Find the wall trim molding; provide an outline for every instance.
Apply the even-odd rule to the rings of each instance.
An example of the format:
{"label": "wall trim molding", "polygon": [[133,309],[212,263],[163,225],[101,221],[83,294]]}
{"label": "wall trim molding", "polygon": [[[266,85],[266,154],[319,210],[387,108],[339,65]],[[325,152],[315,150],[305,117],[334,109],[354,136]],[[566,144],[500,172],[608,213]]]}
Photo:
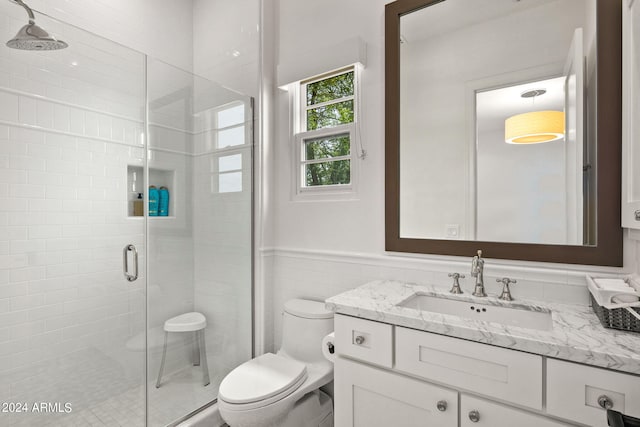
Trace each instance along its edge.
{"label": "wall trim molding", "polygon": [[138,124],[143,124],[144,122],[142,119],[138,119],[123,115],[82,105],[60,100],[43,95],[21,91],[4,86],[0,86],[0,91],[11,94],[48,102],[94,113],[104,115],[123,120],[134,122]]}
{"label": "wall trim molding", "polygon": [[[332,262],[417,270],[444,273],[455,271],[465,271],[470,268],[471,255],[468,260],[459,257],[439,256],[435,255],[431,256],[388,252],[383,254],[283,247],[266,247],[258,249],[262,257],[280,257]],[[579,286],[586,286],[585,275],[589,273],[609,277],[620,277],[629,273],[620,268],[568,265],[559,264],[555,265],[533,262],[527,262],[491,259],[487,259],[485,266],[486,274],[492,276],[501,276],[520,277],[546,283],[558,283]]]}
{"label": "wall trim molding", "polygon": [[38,132],[58,134],[85,140],[92,140],[107,143],[125,146],[127,147],[144,149],[144,146],[140,145],[136,145],[129,143],[101,137],[97,136],[90,136],[73,132],[60,130],[53,128],[45,127],[37,125],[23,124],[4,120],[0,120],[0,124],[9,127],[14,127],[26,129]]}

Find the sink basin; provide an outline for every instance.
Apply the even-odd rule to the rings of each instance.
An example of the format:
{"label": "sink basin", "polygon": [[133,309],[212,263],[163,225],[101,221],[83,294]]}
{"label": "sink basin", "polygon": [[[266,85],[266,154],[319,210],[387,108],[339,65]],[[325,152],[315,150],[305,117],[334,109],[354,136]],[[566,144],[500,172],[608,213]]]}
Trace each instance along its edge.
{"label": "sink basin", "polygon": [[552,312],[546,309],[542,311],[521,307],[506,307],[461,300],[450,299],[432,295],[415,294],[396,306],[430,312],[456,316],[477,321],[493,322],[506,325],[538,330],[552,330]]}

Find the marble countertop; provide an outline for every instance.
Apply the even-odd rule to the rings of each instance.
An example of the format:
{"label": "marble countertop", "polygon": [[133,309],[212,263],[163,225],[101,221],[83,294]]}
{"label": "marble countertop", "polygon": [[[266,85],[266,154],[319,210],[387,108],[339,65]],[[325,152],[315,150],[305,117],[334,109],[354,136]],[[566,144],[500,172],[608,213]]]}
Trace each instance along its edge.
{"label": "marble countertop", "polygon": [[[445,289],[433,286],[412,284],[396,281],[374,281],[327,299],[326,307],[337,313],[445,335],[580,363],[636,374],[640,374],[640,333],[617,331],[603,327],[590,307],[575,305],[536,302],[523,300],[505,302],[494,297],[478,298],[465,294],[459,296],[451,294]],[[436,313],[396,306],[417,293],[490,305],[526,308],[533,311],[552,311],[552,330],[539,330],[468,319],[456,316]]]}

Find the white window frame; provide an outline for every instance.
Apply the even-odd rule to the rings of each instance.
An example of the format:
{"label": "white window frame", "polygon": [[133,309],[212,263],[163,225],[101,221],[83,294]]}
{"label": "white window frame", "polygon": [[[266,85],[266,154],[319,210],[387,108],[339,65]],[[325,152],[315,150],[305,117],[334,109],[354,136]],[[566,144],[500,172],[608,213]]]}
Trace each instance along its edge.
{"label": "white window frame", "polygon": [[[245,150],[238,150],[234,151],[228,151],[224,153],[217,153],[214,157],[216,164],[211,167],[216,171],[213,185],[215,185],[214,192],[221,195],[227,194],[231,195],[232,194],[242,193],[245,191],[246,181],[246,173]],[[234,191],[220,191],[220,182],[223,175],[233,174],[234,173],[240,173],[241,181],[240,190]],[[240,168],[230,169],[223,171],[220,170],[220,159],[226,157],[234,156],[239,154],[240,158]]]}
{"label": "white window frame", "polygon": [[[248,162],[251,157],[252,137],[251,104],[244,101],[236,100],[212,109],[213,118],[211,128],[203,130],[203,132],[212,132],[213,136],[213,140],[210,149],[199,155],[211,156],[210,162],[211,184],[211,193],[218,197],[229,198],[233,198],[244,197],[250,187],[252,178]],[[244,127],[244,143],[236,145],[219,148],[219,132],[240,127]],[[244,120],[236,124],[219,128],[219,124],[218,113],[237,106],[244,106]],[[229,174],[227,173],[242,172],[242,190],[230,192],[219,192],[219,185],[220,175]],[[242,161],[242,169],[219,172],[219,158],[233,155],[240,154]]]}
{"label": "white window frame", "polygon": [[[289,86],[290,102],[292,109],[293,137],[294,150],[293,179],[294,185],[293,198],[300,200],[311,200],[355,198],[357,188],[358,172],[358,158],[356,145],[360,103],[359,98],[359,83],[360,79],[358,65],[353,65],[299,82],[293,83]],[[308,106],[306,98],[306,85],[343,74],[354,71],[354,95]],[[306,118],[308,110],[350,100],[354,100],[354,119],[352,123],[306,131]],[[342,160],[350,160],[350,184],[344,184],[309,186],[303,185],[306,181],[305,165],[310,164]],[[329,159],[323,159],[305,160],[304,144],[308,141],[322,138],[342,135],[348,135],[350,142],[350,154]]]}
{"label": "white window frame", "polygon": [[[250,120],[247,116],[249,111],[250,106],[246,102],[240,101],[234,101],[215,108],[213,114],[214,114],[213,127],[215,131],[215,140],[213,149],[218,152],[226,150],[232,150],[241,148],[250,145],[250,131],[249,127],[251,126]],[[223,127],[219,127],[218,113],[237,107],[238,106],[242,106],[244,110],[244,121],[231,125]],[[244,127],[244,142],[241,144],[223,147],[219,147],[220,133],[228,130],[240,128],[240,127]]]}

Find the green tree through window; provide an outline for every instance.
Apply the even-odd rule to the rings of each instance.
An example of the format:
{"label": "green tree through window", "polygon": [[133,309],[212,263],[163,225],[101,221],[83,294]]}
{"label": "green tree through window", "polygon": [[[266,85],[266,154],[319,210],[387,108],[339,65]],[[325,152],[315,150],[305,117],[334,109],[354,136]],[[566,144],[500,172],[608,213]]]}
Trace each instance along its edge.
{"label": "green tree through window", "polygon": [[[354,92],[354,80],[355,74],[353,70],[306,84],[305,89],[305,113],[306,131],[311,132],[350,124],[354,122],[355,101]],[[311,137],[303,140],[304,186],[311,187],[333,185],[343,185],[351,183],[351,134],[347,132],[321,137]]]}
{"label": "green tree through window", "polygon": [[[316,163],[308,163],[305,170],[306,184],[308,186],[345,184],[350,184],[350,160],[337,160],[333,161]],[[306,160],[331,159],[338,157],[350,155],[350,143],[348,135],[340,135],[340,136],[324,138],[305,142]]]}

